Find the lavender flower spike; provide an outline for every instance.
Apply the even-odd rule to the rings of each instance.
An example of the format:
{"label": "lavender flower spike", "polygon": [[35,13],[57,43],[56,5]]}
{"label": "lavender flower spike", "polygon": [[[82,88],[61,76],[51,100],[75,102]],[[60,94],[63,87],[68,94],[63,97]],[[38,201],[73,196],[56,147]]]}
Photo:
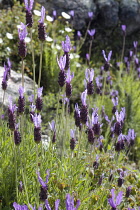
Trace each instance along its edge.
{"label": "lavender flower spike", "polygon": [[107,59],[104,49],[103,51],[102,49],[102,53],[105,60],[104,69],[106,71],[108,71],[110,66],[110,63],[109,62],[111,58],[112,52],[112,51],[109,52],[108,57]]}
{"label": "lavender flower spike", "polygon": [[37,110],[40,111],[42,110],[43,105],[43,101],[41,97],[42,95],[43,87],[39,88],[38,87],[37,93],[36,106]]}
{"label": "lavender flower spike", "polygon": [[26,45],[25,40],[25,39],[27,35],[27,29],[26,28],[27,26],[22,23],[21,22],[21,26],[18,30],[19,42],[18,51],[19,55],[21,58],[25,58],[27,53]]}
{"label": "lavender flower spike", "polygon": [[34,8],[33,7],[34,0],[30,0],[30,2],[29,0],[30,4],[29,6],[28,0],[24,0],[25,7],[26,11],[26,23],[27,27],[30,27],[28,28],[32,27],[33,23],[32,12],[30,11]]}
{"label": "lavender flower spike", "polygon": [[40,41],[45,41],[46,37],[45,26],[44,25],[45,13],[45,9],[42,5],[41,12],[41,19],[37,22],[39,22],[38,29],[38,37]]}
{"label": "lavender flower spike", "polygon": [[6,90],[7,86],[7,82],[8,74],[8,70],[5,66],[5,70],[3,76],[2,85],[2,89],[5,90]]}
{"label": "lavender flower spike", "polygon": [[72,48],[71,45],[70,39],[68,35],[67,34],[66,39],[65,41],[62,41],[62,48],[64,52],[69,52],[71,49]]}
{"label": "lavender flower spike", "polygon": [[41,185],[40,190],[39,196],[41,201],[45,201],[47,198],[48,184],[49,174],[49,170],[46,171],[47,176],[46,177],[46,181],[44,182],[40,175],[40,172],[38,171],[37,170],[38,180],[40,184]]}
{"label": "lavender flower spike", "polygon": [[123,32],[126,32],[126,25],[122,25],[121,27]]}
{"label": "lavender flower spike", "polygon": [[61,56],[59,61],[57,57],[57,60],[60,70],[58,78],[58,82],[60,87],[63,87],[65,83],[66,79],[66,74],[65,70],[66,62],[66,56],[67,55]]}
{"label": "lavender flower spike", "polygon": [[93,17],[93,12],[88,12],[88,16],[91,20]]}
{"label": "lavender flower spike", "polygon": [[41,115],[39,114],[40,115],[35,114],[30,116],[32,116],[32,119],[35,127],[34,128],[34,140],[37,144],[38,143],[41,141]]}
{"label": "lavender flower spike", "polygon": [[112,210],[116,210],[118,205],[120,205],[120,204],[122,201],[123,196],[123,192],[121,191],[119,192],[116,198],[116,202],[115,199],[115,189],[111,189],[111,192],[112,198],[109,198],[108,201],[110,205],[112,208]]}

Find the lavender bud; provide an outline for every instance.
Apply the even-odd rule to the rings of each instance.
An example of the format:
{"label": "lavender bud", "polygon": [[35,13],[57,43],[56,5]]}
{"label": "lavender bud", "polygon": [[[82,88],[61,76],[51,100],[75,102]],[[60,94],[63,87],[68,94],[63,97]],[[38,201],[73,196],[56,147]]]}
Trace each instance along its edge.
{"label": "lavender bud", "polygon": [[94,169],[98,169],[99,163],[96,161],[93,162],[93,167]]}
{"label": "lavender bud", "polygon": [[88,95],[92,95],[94,91],[93,88],[93,82],[91,81],[92,82],[88,82],[87,85],[87,93]]}
{"label": "lavender bud", "polygon": [[32,123],[33,121],[33,117],[35,116],[35,112],[34,111],[30,111],[30,119]]}
{"label": "lavender bud", "polygon": [[62,87],[64,86],[66,79],[66,75],[65,71],[60,71],[59,73],[58,80],[59,86]]}
{"label": "lavender bud", "polygon": [[119,136],[120,135],[122,131],[122,127],[120,122],[116,122],[115,124],[114,133]]}
{"label": "lavender bud", "polygon": [[22,194],[23,189],[23,185],[22,181],[20,181],[18,187],[19,192],[21,192]]}
{"label": "lavender bud", "polygon": [[94,135],[94,131],[92,129],[88,128],[88,142],[91,144],[93,144],[95,139]]}
{"label": "lavender bud", "polygon": [[80,117],[81,123],[86,124],[88,117],[88,112],[87,105],[82,105],[82,106],[80,110]]}
{"label": "lavender bud", "polygon": [[34,140],[37,144],[40,143],[41,139],[41,128],[39,127],[35,127],[34,130]]}
{"label": "lavender bud", "polygon": [[7,89],[7,80],[3,80],[2,83],[2,89],[5,90]]}
{"label": "lavender bud", "polygon": [[15,114],[8,108],[8,121],[9,127],[13,132],[15,129],[15,122],[16,122],[15,118]]}
{"label": "lavender bud", "polygon": [[26,24],[28,28],[31,28],[33,24],[32,12],[27,10],[26,11]]}
{"label": "lavender bud", "polygon": [[38,37],[40,41],[45,41],[46,37],[46,35],[44,23],[39,23],[38,28]]}
{"label": "lavender bud", "polygon": [[112,114],[116,114],[115,113],[117,109],[116,106],[113,106],[112,110]]}
{"label": "lavender bud", "polygon": [[56,141],[56,132],[54,132],[52,139],[52,143],[55,143]]}
{"label": "lavender bud", "polygon": [[130,196],[131,192],[131,186],[130,186],[126,188],[126,192],[125,197],[129,198],[128,197]]}
{"label": "lavender bud", "polygon": [[108,179],[109,182],[113,181],[114,177],[113,179],[113,173],[111,173]]}
{"label": "lavender bud", "polygon": [[80,120],[80,116],[79,113],[75,110],[74,112],[75,124],[78,128],[79,127],[81,126]]}
{"label": "lavender bud", "polygon": [[95,125],[94,123],[93,130],[95,135],[100,135],[100,125],[101,124],[97,123]]}
{"label": "lavender bud", "polygon": [[43,107],[43,102],[42,98],[38,97],[37,96],[36,103],[36,109],[39,111],[41,111]]}
{"label": "lavender bud", "polygon": [[66,82],[66,97],[70,98],[72,93],[72,85],[68,82]]}
{"label": "lavender bud", "polygon": [[25,107],[25,98],[20,96],[19,95],[18,104],[18,110],[17,110],[19,114],[23,114]]}
{"label": "lavender bud", "polygon": [[70,141],[70,149],[73,150],[74,150],[76,143],[76,139],[75,138],[71,138]]}
{"label": "lavender bud", "polygon": [[24,40],[20,40],[19,42],[18,49],[18,53],[21,58],[25,58],[27,53],[26,44]]}
{"label": "lavender bud", "polygon": [[44,187],[42,186],[41,185],[40,190],[39,196],[40,200],[44,202],[47,198],[48,196],[47,197],[48,186]]}
{"label": "lavender bud", "polygon": [[21,142],[21,136],[20,132],[16,129],[15,131],[14,129],[14,139],[15,145],[19,145]]}
{"label": "lavender bud", "polygon": [[124,179],[121,177],[119,177],[118,180],[118,186],[121,187],[124,182]]}

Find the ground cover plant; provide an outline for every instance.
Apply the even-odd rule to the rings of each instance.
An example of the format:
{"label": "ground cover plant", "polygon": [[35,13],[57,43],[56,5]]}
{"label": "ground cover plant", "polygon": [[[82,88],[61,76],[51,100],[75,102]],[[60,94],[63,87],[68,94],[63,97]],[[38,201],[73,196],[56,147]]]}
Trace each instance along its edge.
{"label": "ground cover plant", "polygon": [[[133,47],[127,58],[124,55],[127,29],[124,25],[121,27],[123,44],[121,57],[114,63],[113,55],[114,51],[103,49],[101,53],[103,58],[96,66],[92,59],[92,47],[96,30],[90,28],[90,23],[93,13],[89,13],[89,24],[84,38],[78,30],[77,35],[77,39],[75,42],[72,36],[64,34],[61,44],[61,48],[49,51],[43,55],[46,50],[46,29],[45,20],[46,12],[44,7],[41,7],[41,14],[36,23],[32,12],[33,4],[33,0],[29,2],[25,0],[25,12],[22,13],[26,18],[24,22],[19,23],[17,40],[18,44],[17,48],[22,76],[21,86],[19,88],[19,97],[15,103],[9,96],[9,106],[5,109],[3,105],[0,109],[0,154],[1,158],[0,167],[0,196],[1,200],[0,209],[46,209],[87,210],[111,209],[136,210],[140,209],[140,174],[139,170],[140,126],[140,72],[139,61],[138,42],[134,40]],[[28,55],[28,47],[30,50],[31,66],[34,82],[34,95],[28,98],[24,92],[24,81],[26,58]],[[8,57],[4,64],[5,71],[3,77],[2,83],[3,95],[3,103],[5,99],[5,93],[11,73],[12,62]],[[47,72],[51,79],[50,86],[54,89],[44,96],[41,80],[43,76],[42,71],[42,65],[52,72]],[[90,39],[85,63],[80,61],[80,49],[87,35]],[[34,24],[38,27],[35,28],[38,34],[38,38],[33,41],[32,36],[32,28]],[[54,105],[51,117],[47,119],[46,115],[50,115],[48,107],[50,103]],[[39,58],[36,65],[35,53],[36,47],[38,47]],[[58,23],[56,13],[54,10],[53,19],[53,24]],[[31,39],[30,46],[26,42],[27,33]],[[74,18],[74,11],[71,11],[70,16],[67,14],[71,19]],[[37,65],[39,69],[38,74],[36,74]],[[55,38],[52,45],[56,46]]]}

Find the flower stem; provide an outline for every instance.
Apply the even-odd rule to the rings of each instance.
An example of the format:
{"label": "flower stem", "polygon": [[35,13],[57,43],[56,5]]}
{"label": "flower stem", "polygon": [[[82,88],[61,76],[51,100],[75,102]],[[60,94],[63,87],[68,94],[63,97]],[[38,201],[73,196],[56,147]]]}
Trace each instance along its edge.
{"label": "flower stem", "polygon": [[22,87],[24,87],[24,61],[22,57]]}
{"label": "flower stem", "polygon": [[43,42],[41,42],[40,45],[40,60],[39,73],[38,85],[38,89],[40,87],[41,77],[42,63],[43,47]]}

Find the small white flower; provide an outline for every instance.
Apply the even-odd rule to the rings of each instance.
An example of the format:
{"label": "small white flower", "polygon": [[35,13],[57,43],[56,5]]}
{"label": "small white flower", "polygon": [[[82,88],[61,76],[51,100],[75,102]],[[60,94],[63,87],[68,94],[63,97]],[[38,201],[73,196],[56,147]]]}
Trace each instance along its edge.
{"label": "small white flower", "polygon": [[7,32],[6,35],[8,39],[13,39],[13,34]]}
{"label": "small white flower", "polygon": [[72,18],[70,16],[70,15],[64,12],[61,13],[61,14],[63,18],[68,19]]}
{"label": "small white flower", "polygon": [[54,40],[50,37],[48,35],[46,38],[46,41],[51,42]]}
{"label": "small white flower", "polygon": [[74,59],[74,54],[72,53],[70,53],[70,59]]}
{"label": "small white flower", "polygon": [[53,18],[51,16],[47,15],[46,18],[47,21],[52,22],[53,20]]}
{"label": "small white flower", "polygon": [[56,48],[57,50],[61,50],[61,46],[57,44],[56,43]]}
{"label": "small white flower", "polygon": [[71,32],[73,30],[71,28],[67,27],[65,27],[65,31],[67,32]]}
{"label": "small white flower", "polygon": [[28,43],[32,40],[28,37],[25,37],[25,42]]}
{"label": "small white flower", "polygon": [[7,51],[11,52],[11,48],[7,47],[7,49],[6,47]]}
{"label": "small white flower", "polygon": [[38,10],[33,10],[34,14],[38,16],[41,16],[41,12]]}
{"label": "small white flower", "polygon": [[81,67],[81,64],[77,62],[75,63],[76,65],[76,67]]}
{"label": "small white flower", "polygon": [[0,44],[3,43],[3,39],[1,37],[0,40]]}
{"label": "small white flower", "polygon": [[64,32],[64,30],[59,30],[59,32],[63,34]]}

